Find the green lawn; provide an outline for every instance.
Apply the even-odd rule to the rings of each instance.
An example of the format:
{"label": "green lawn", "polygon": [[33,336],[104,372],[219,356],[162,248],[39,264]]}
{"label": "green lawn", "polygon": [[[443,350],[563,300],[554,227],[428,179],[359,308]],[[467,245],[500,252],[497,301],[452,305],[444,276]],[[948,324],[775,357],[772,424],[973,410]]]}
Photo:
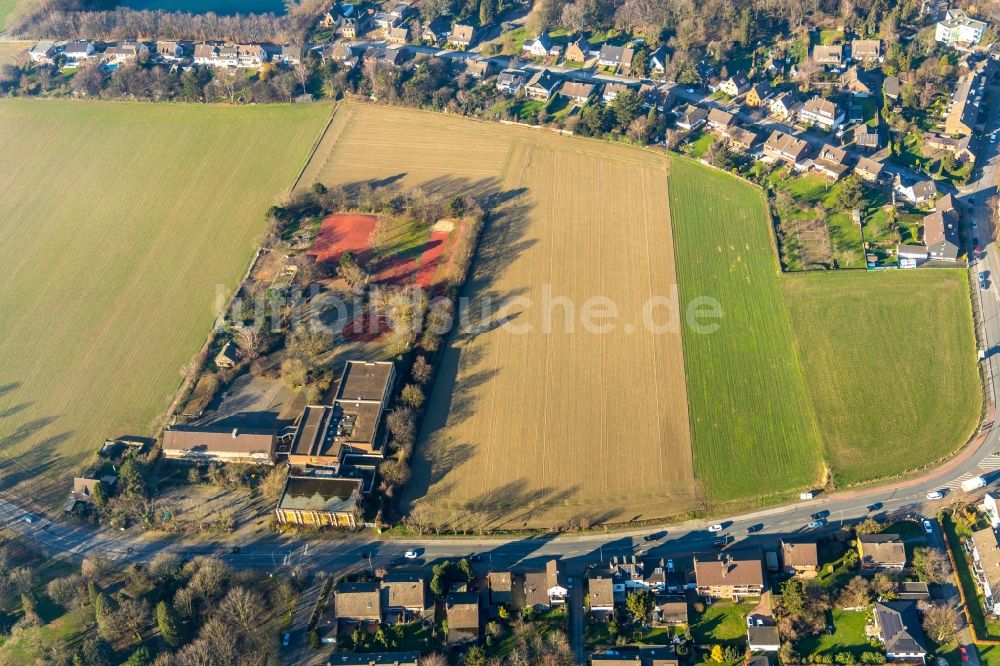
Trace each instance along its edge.
{"label": "green lawn", "polygon": [[705,646],[717,644],[725,645],[732,644],[745,645],[746,637],[746,623],[745,618],[755,607],[756,603],[746,603],[736,604],[729,601],[718,601],[708,607],[700,614],[692,610],[690,614],[692,622],[690,626],[692,637],[696,644]]}
{"label": "green lawn", "polygon": [[703,157],[716,138],[710,132],[701,132],[695,138],[684,146],[684,152],[689,156],[695,159]]}
{"label": "green lawn", "polygon": [[8,17],[12,14],[20,0],[0,0],[0,35],[4,32]]}
{"label": "green lawn", "polygon": [[522,122],[531,122],[537,120],[538,112],[546,108],[547,102],[540,100],[521,100],[515,104],[512,110],[515,116]]}
{"label": "green lawn", "polygon": [[245,270],[265,227],[264,212],[292,183],[330,114],[325,105],[266,105],[251,107],[87,102],[49,99],[0,101],[0,262],[6,269],[0,297],[0,415],[0,461],[6,486],[21,484],[22,491],[55,507],[64,500],[66,475],[94,452],[107,437],[124,434],[150,435],[180,383],[180,369],[196,355],[217,317],[216,298],[231,291]]}
{"label": "green lawn", "polygon": [[[786,276],[782,283],[808,390],[823,437],[827,462],[838,486],[894,476],[947,456],[966,441],[978,421],[981,399],[966,275],[961,269],[924,271],[851,272]],[[889,453],[906,450],[906,456]]]}
{"label": "green lawn", "polygon": [[865,629],[870,611],[847,611],[839,609],[833,609],[827,621],[831,621],[835,629],[833,635],[823,632],[818,635],[805,637],[799,640],[796,645],[796,651],[803,656],[814,655],[823,655],[832,658],[836,653],[849,652],[859,660],[862,652],[874,650],[865,635]]}
{"label": "green lawn", "polygon": [[843,30],[828,30],[830,29],[820,31],[819,39],[821,45],[833,45],[844,40],[845,36]]}
{"label": "green lawn", "polygon": [[814,485],[821,475],[821,449],[811,407],[807,399],[804,380],[792,342],[791,322],[782,295],[779,270],[761,191],[743,182],[690,161],[677,159],[672,162],[669,195],[682,309],[699,296],[716,300],[724,314],[715,333],[697,333],[689,325],[683,328],[685,361],[696,472],[712,501],[761,496]]}

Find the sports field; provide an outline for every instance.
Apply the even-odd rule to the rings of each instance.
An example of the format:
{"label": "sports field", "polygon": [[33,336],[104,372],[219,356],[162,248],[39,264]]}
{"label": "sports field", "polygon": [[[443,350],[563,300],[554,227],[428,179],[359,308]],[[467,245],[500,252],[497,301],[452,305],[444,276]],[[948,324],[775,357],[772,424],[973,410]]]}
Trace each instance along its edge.
{"label": "sports field", "polygon": [[967,273],[960,269],[879,272],[871,275],[859,272],[788,276],[781,282],[792,318],[795,339],[835,482],[840,485],[894,475],[942,458],[964,443],[977,425],[982,399],[977,372]]}
{"label": "sports field", "polygon": [[702,335],[685,326],[684,343],[695,467],[711,500],[729,500],[760,496],[814,484],[821,478],[822,454],[818,433],[805,387],[804,375],[793,346],[791,322],[780,287],[781,276],[766,215],[763,194],[748,184],[692,162],[678,159],[671,165],[670,208],[674,229],[680,288],[683,302],[702,296],[716,300],[723,313],[717,332]]}
{"label": "sports field", "polygon": [[[413,111],[344,105],[338,111],[332,127],[301,183],[306,185],[318,178],[329,185],[375,179],[422,186],[430,190],[491,196],[493,215],[487,225],[466,295],[471,300],[469,322],[448,344],[414,459],[414,480],[406,487],[404,500],[420,515],[461,528],[543,526],[659,517],[692,509],[697,493],[692,468],[680,333],[655,334],[642,326],[642,306],[653,293],[668,296],[675,281],[667,195],[668,165],[664,158],[629,148]],[[619,315],[610,332],[585,331],[581,313],[588,299],[604,296],[617,305]],[[567,323],[567,306],[576,312]]]}
{"label": "sports field", "polygon": [[67,487],[57,482],[98,448],[107,435],[150,434],[179,384],[183,367],[197,352],[214,322],[217,291],[227,295],[247,266],[264,225],[263,211],[291,184],[328,117],[329,108],[314,106],[217,107],[34,100],[0,101],[0,265],[4,265],[4,287],[0,291],[0,477],[5,486],[42,478],[33,497],[62,500]]}

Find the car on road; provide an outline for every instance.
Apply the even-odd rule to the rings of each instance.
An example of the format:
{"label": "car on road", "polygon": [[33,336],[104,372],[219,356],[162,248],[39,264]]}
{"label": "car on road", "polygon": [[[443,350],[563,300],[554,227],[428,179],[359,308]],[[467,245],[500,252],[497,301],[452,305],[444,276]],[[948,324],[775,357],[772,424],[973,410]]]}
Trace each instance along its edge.
{"label": "car on road", "polygon": [[674,566],[674,562],[671,558],[666,561],[666,571],[669,573],[673,573],[675,569]]}
{"label": "car on road", "polygon": [[713,533],[721,532],[723,528],[722,524],[714,524],[708,528],[708,532]]}
{"label": "car on road", "polygon": [[831,513],[827,510],[822,510],[812,514],[811,518],[815,520],[820,520],[828,517]]}
{"label": "car on road", "polygon": [[964,647],[959,647],[959,651],[960,657],[962,662],[966,662],[969,661],[969,655],[967,649]]}
{"label": "car on road", "polygon": [[925,518],[922,522],[922,524],[924,529],[927,534],[932,534],[933,530],[932,525],[930,521],[926,519]]}
{"label": "car on road", "polygon": [[689,94],[694,94],[695,92],[696,91],[692,88],[689,88],[685,91]]}
{"label": "car on road", "polygon": [[867,510],[870,512],[876,511],[880,510],[883,506],[882,502],[877,502],[867,506]]}
{"label": "car on road", "polygon": [[412,549],[408,550],[404,553],[404,558],[411,560],[416,559],[419,555],[417,551]]}
{"label": "car on road", "polygon": [[713,542],[713,546],[717,548],[723,548],[728,544],[729,540],[729,535],[723,535],[716,538]]}
{"label": "car on road", "polygon": [[479,562],[483,559],[482,555],[477,553],[478,554],[473,554],[468,557],[470,558],[468,558],[470,562]]}
{"label": "car on road", "polygon": [[978,224],[976,220],[974,219],[972,219],[970,224],[971,228],[975,230],[976,229],[978,228]]}
{"label": "car on road", "polygon": [[824,519],[819,519],[811,521],[808,525],[808,528],[813,529],[820,528],[826,525],[827,521]]}
{"label": "car on road", "polygon": [[995,144],[997,140],[997,136],[995,133],[990,135],[990,142],[991,144]]}
{"label": "car on road", "polygon": [[927,493],[926,495],[926,499],[931,500],[939,500],[944,497],[944,493],[939,490],[935,490]]}
{"label": "car on road", "polygon": [[34,521],[34,517],[30,515],[25,515],[23,519],[24,522],[29,523],[33,523]]}
{"label": "car on road", "polygon": [[285,632],[282,639],[282,646],[284,647],[288,647],[290,643],[290,632]]}

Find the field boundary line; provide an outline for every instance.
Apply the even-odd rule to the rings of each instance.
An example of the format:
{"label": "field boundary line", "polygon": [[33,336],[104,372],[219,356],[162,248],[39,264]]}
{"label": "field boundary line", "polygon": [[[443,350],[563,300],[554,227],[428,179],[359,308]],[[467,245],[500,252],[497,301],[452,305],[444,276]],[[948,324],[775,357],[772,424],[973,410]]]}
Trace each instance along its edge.
{"label": "field boundary line", "polygon": [[326,124],[319,133],[305,159],[303,164],[293,182],[289,190],[290,194],[298,187],[299,182],[312,161],[314,156],[331,126],[340,107],[340,103],[335,103]]}

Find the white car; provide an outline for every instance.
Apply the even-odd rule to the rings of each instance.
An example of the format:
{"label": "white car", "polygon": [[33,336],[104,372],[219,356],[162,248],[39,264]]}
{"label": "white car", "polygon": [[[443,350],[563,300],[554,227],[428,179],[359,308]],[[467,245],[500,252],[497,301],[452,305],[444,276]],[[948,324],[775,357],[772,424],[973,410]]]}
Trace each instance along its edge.
{"label": "white car", "polygon": [[722,531],[724,527],[720,524],[714,524],[708,528],[708,532],[713,533],[717,533]]}
{"label": "white car", "polygon": [[34,521],[34,517],[30,515],[25,515],[23,520],[27,523],[33,523]]}
{"label": "white car", "polygon": [[666,571],[669,573],[673,573],[675,569],[674,566],[674,562],[671,558],[666,561]]}
{"label": "white car", "polygon": [[404,557],[407,559],[414,559],[418,558],[418,554],[417,551],[413,550],[408,550],[404,553]]}
{"label": "white car", "polygon": [[941,500],[944,496],[942,492],[935,490],[936,491],[931,491],[926,494],[926,498],[929,500]]}
{"label": "white car", "polygon": [[932,525],[930,521],[926,519],[925,518],[922,522],[922,524],[924,529],[927,534],[932,534],[933,530]]}

